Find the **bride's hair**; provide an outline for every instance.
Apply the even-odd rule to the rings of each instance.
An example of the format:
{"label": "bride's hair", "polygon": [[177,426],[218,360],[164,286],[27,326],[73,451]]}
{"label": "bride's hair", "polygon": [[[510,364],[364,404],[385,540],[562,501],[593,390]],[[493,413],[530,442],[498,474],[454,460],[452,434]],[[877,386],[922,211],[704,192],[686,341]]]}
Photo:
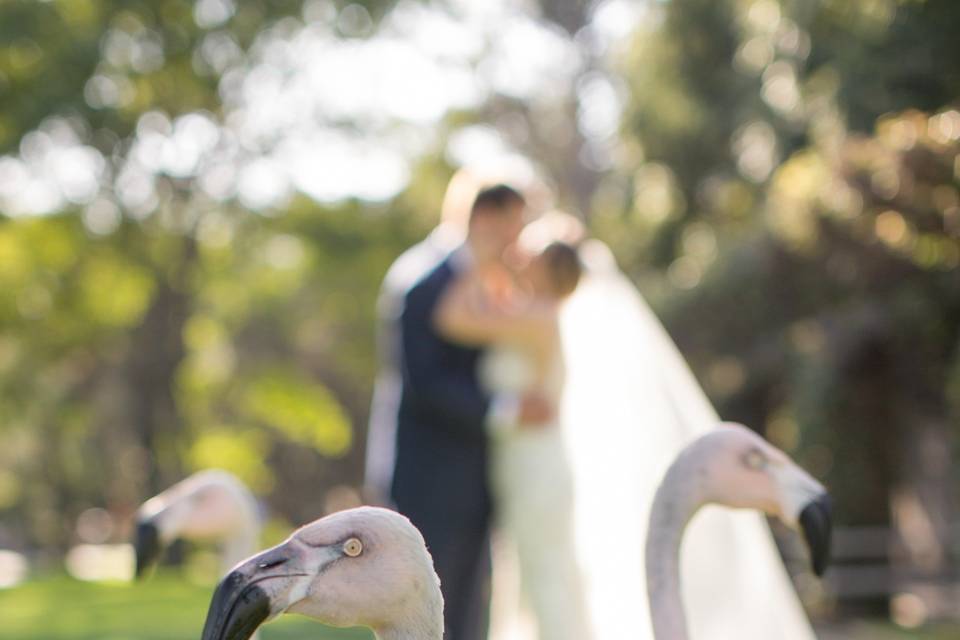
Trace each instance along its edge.
{"label": "bride's hair", "polygon": [[572,245],[564,242],[553,241],[543,249],[538,258],[544,261],[553,294],[560,298],[564,298],[573,293],[577,286],[584,270],[577,249]]}

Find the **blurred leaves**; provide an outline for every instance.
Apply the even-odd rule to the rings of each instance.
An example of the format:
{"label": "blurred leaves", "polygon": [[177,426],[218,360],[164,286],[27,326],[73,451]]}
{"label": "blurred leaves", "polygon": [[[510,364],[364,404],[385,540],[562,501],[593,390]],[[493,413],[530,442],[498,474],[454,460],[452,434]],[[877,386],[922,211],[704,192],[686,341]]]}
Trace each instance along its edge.
{"label": "blurred leaves", "polygon": [[244,430],[230,427],[212,427],[200,434],[191,446],[188,456],[189,463],[193,470],[216,468],[232,472],[256,493],[267,493],[273,488],[275,480],[272,472],[264,462],[264,452],[269,446],[268,440],[263,434],[251,429]]}
{"label": "blurred leaves", "polygon": [[278,370],[263,374],[248,384],[243,394],[243,407],[253,419],[278,430],[294,441],[314,447],[321,453],[330,456],[339,456],[346,452],[351,443],[351,428],[347,416],[330,392],[326,388],[287,371]]}
{"label": "blurred leaves", "polygon": [[[222,78],[246,65],[249,50],[265,32],[279,39],[304,18],[334,23],[343,38],[368,36],[391,3],[239,2],[217,0],[107,1],[69,0],[40,3],[16,0],[0,3],[0,155],[0,193],[34,194],[30,211],[48,211],[47,217],[7,217],[0,197],[0,537],[0,546],[63,545],[70,541],[72,518],[91,504],[130,514],[141,499],[193,469],[212,466],[230,469],[262,494],[289,497],[280,516],[298,522],[316,516],[315,505],[327,486],[357,479],[362,454],[354,428],[363,422],[373,373],[374,302],[380,279],[392,258],[423,235],[442,194],[374,206],[348,201],[327,207],[294,198],[266,217],[201,194],[194,181],[202,163],[224,164],[214,153],[237,143],[222,125]],[[442,162],[424,165],[413,180],[442,185],[450,169]],[[70,171],[79,157],[95,169],[94,183]],[[357,20],[368,22],[361,33],[345,34]],[[299,468],[276,462],[299,454]],[[346,4],[355,20],[336,20]],[[54,174],[61,187],[44,181]]]}
{"label": "blurred leaves", "polygon": [[[955,3],[882,0],[813,3],[765,0],[727,1],[675,0],[657,6],[655,27],[638,35],[623,71],[632,88],[622,132],[625,147],[639,150],[640,165],[620,165],[599,189],[593,227],[644,286],[724,417],[755,426],[830,484],[843,523],[900,525],[891,495],[912,495],[945,544],[958,479],[935,451],[952,451],[960,418],[954,396],[960,343],[960,242],[957,159],[960,155],[958,40],[951,33],[960,23]],[[666,192],[650,175],[667,174],[677,193]]]}
{"label": "blurred leaves", "polygon": [[89,314],[93,323],[120,328],[134,326],[140,322],[151,298],[154,281],[146,270],[120,256],[106,252],[89,256],[79,277],[79,286],[83,309]]}
{"label": "blurred leaves", "polygon": [[[534,158],[558,187],[563,205],[580,207],[662,315],[723,415],[759,427],[835,489],[845,521],[872,524],[892,520],[892,491],[923,492],[929,510],[948,517],[948,500],[929,498],[949,475],[929,451],[953,442],[960,417],[960,163],[960,40],[956,36],[960,12],[950,0],[678,0],[647,4],[635,35],[606,49],[590,22],[589,2],[538,2],[552,45],[576,66],[544,95],[525,99],[493,89],[483,105],[451,113],[424,139],[406,141],[420,151],[405,191],[386,204],[346,199],[327,205],[289,194],[254,212],[228,185],[270,153],[276,133],[269,127],[246,140],[225,105],[228,96],[280,87],[282,75],[244,84],[242,72],[283,50],[268,48],[313,21],[331,41],[369,37],[394,2],[117,0],[8,1],[0,3],[0,210],[15,191],[46,217],[19,217],[21,209],[0,212],[0,546],[63,545],[71,540],[70,518],[93,504],[128,514],[144,496],[195,468],[218,466],[237,472],[289,520],[305,521],[322,508],[324,490],[359,479],[362,437],[374,367],[374,309],[379,282],[391,261],[432,226],[451,167],[442,141],[471,123]],[[307,116],[356,136],[367,125],[404,139],[419,135],[366,116],[355,122],[317,112]],[[78,177],[64,158],[86,161],[89,175]],[[308,183],[322,168],[298,167]]]}

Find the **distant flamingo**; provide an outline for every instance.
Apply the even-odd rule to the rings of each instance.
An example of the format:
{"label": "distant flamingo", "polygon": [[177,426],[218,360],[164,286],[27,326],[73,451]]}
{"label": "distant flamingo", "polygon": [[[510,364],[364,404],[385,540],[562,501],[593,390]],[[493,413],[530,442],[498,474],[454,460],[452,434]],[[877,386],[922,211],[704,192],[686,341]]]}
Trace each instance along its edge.
{"label": "distant flamingo", "polygon": [[256,552],[260,531],[256,499],[241,481],[227,471],[207,470],[194,474],[147,501],[138,510],[135,542],[137,578],[142,578],[145,572],[160,556],[164,548],[178,538],[219,543],[222,547],[221,568],[225,574],[234,564]]}

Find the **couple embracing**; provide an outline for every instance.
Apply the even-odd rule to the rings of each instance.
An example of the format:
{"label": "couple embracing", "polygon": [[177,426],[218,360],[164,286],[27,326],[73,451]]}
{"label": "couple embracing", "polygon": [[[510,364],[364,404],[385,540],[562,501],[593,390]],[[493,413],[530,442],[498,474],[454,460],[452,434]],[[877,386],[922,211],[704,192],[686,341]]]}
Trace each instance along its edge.
{"label": "couple embracing", "polygon": [[[525,225],[527,209],[523,194],[503,183],[479,190],[469,207],[465,240],[447,253],[435,237],[432,255],[421,255],[419,265],[407,268],[423,275],[393,301],[395,318],[390,337],[399,369],[395,376],[392,402],[380,400],[380,412],[397,411],[390,496],[395,506],[420,528],[431,551],[444,593],[446,638],[456,640],[486,640],[490,592],[490,530],[494,519],[516,545],[522,582],[543,639],[587,638],[586,609],[574,552],[572,481],[557,417],[565,376],[560,340],[559,309],[576,287],[582,270],[576,248],[557,238],[534,247],[518,242]],[[372,460],[372,466],[383,467],[385,460]]]}
{"label": "couple embracing", "polygon": [[[368,443],[367,481],[423,530],[442,582],[447,640],[486,640],[490,583],[489,531],[493,519],[515,542],[525,592],[542,640],[651,637],[643,554],[652,500],[666,467],[690,440],[716,427],[720,420],[665,329],[603,244],[593,240],[580,240],[578,250],[562,241],[578,236],[562,218],[543,217],[524,228],[524,198],[503,185],[478,192],[455,176],[444,204],[445,221],[424,242],[405,253],[388,272],[381,298],[383,364],[376,384]],[[716,509],[698,514],[684,535],[683,597],[693,638],[813,638],[766,523],[759,514]],[[531,638],[522,625],[506,629],[510,640]],[[758,592],[764,595],[764,607],[755,606]]]}

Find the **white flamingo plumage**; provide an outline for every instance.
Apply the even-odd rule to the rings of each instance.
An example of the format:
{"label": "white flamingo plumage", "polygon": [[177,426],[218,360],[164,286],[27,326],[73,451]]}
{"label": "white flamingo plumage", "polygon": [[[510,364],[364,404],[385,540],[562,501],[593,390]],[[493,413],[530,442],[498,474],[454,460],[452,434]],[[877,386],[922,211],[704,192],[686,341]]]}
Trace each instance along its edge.
{"label": "white flamingo plumage", "polygon": [[[363,507],[330,515],[296,531],[286,541],[243,562],[221,581],[212,600],[201,640],[247,640],[261,624],[285,612],[300,613],[332,626],[367,626],[382,640],[441,640],[443,635],[442,597],[431,559],[420,533],[405,517],[383,508]],[[646,549],[647,582],[656,639],[684,640],[688,637],[679,588],[679,550],[684,528],[700,507],[709,504],[760,510],[804,531],[816,573],[822,573],[828,557],[830,533],[829,499],[823,487],[781,452],[741,425],[728,425],[701,436],[683,450],[666,473],[653,505]],[[638,630],[638,637],[649,637],[649,631]]]}
{"label": "white flamingo plumage", "polygon": [[223,470],[205,470],[192,475],[145,502],[138,510],[135,541],[136,561],[136,577],[143,577],[148,568],[159,558],[164,548],[178,538],[221,544],[221,568],[224,573],[241,560],[257,551],[261,527],[256,500],[248,488],[235,476]]}

